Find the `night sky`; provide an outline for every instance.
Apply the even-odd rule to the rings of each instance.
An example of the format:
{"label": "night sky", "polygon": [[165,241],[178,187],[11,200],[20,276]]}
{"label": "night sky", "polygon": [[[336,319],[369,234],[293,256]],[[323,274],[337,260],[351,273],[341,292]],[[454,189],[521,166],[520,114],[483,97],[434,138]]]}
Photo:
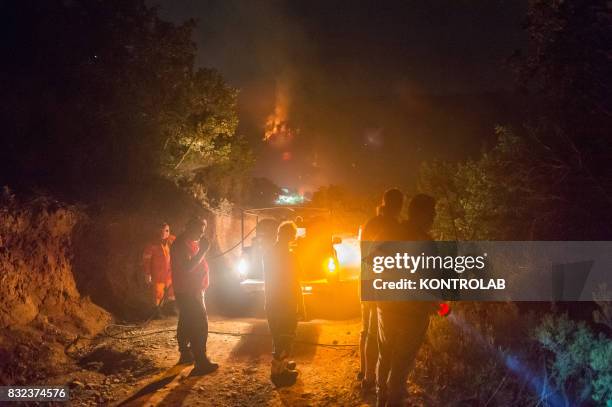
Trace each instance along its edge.
{"label": "night sky", "polygon": [[[150,4],[158,4],[162,18],[178,22],[191,18],[199,20],[194,39],[198,46],[198,65],[217,68],[231,84],[241,89],[240,105],[241,133],[248,137],[259,156],[255,174],[267,176],[279,184],[310,190],[327,183],[341,183],[356,188],[379,189],[392,184],[409,187],[413,185],[419,162],[433,158],[460,158],[478,150],[493,134],[494,124],[508,124],[513,119],[507,116],[514,81],[505,61],[517,49],[524,47],[525,35],[521,27],[526,11],[526,0],[320,1],[158,0]],[[262,141],[266,119],[274,110],[277,86],[286,90],[290,127],[296,130],[292,141],[281,145]]]}

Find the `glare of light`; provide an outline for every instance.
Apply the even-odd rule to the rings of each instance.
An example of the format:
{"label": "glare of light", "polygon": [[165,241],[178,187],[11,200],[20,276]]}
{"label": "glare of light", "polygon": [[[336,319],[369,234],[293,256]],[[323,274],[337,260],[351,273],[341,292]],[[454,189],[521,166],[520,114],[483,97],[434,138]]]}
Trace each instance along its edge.
{"label": "glare of light", "polygon": [[303,288],[304,292],[312,292],[312,286],[304,286]]}
{"label": "glare of light", "polygon": [[[500,349],[493,347],[479,331],[458,314],[451,314],[447,319],[460,328],[463,332],[472,337],[479,346],[481,346],[504,362],[505,367],[523,380],[528,383],[534,393],[542,397],[553,407],[559,407],[568,405],[565,401],[558,390],[550,383],[546,375],[542,375],[535,372],[526,364],[521,362],[518,356],[513,354],[504,352]],[[575,405],[571,402],[569,405]]]}
{"label": "glare of light", "polygon": [[241,277],[246,277],[248,272],[249,266],[249,265],[246,259],[242,258],[239,262],[237,268],[238,272]]}
{"label": "glare of light", "polygon": [[342,243],[334,245],[336,251],[339,264],[341,264],[343,268],[360,268],[361,264],[361,251],[359,243],[359,240],[352,238],[344,238]]}
{"label": "glare of light", "polygon": [[332,273],[334,273],[336,270],[336,264],[333,258],[330,257],[328,261],[327,267],[329,272]]}
{"label": "glare of light", "polygon": [[293,205],[302,204],[306,201],[304,197],[300,194],[294,193],[285,188],[282,189],[282,194],[279,195],[276,200],[275,203],[279,205]]}

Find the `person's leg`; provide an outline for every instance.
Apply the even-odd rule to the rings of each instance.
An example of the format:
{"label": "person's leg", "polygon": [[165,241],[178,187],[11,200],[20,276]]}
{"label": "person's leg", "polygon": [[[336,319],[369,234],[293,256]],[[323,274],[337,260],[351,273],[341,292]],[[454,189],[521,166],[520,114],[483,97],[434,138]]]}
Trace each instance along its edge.
{"label": "person's leg", "polygon": [[272,340],[272,355],[274,359],[278,359],[279,355],[277,349],[279,345],[279,340],[278,325],[276,316],[271,310],[267,310],[266,316],[267,318],[268,326]]}
{"label": "person's leg", "polygon": [[295,339],[297,327],[297,317],[295,314],[287,313],[281,320],[281,324],[280,329],[281,333],[280,337],[281,341],[281,353],[282,357],[287,358],[291,355],[291,352],[293,347],[293,343]]}
{"label": "person's leg", "polygon": [[180,296],[182,305],[183,317],[181,322],[182,332],[184,332],[189,343],[194,357],[196,366],[203,365],[205,358],[200,331],[202,327],[201,320],[201,313],[199,312],[198,305],[197,294],[189,293]]}
{"label": "person's leg", "polygon": [[387,396],[387,406],[403,406],[406,395],[406,385],[408,377],[414,365],[417,354],[425,339],[427,330],[429,323],[429,317],[426,315],[415,315],[398,321],[397,346],[394,350],[388,381]]}
{"label": "person's leg", "polygon": [[378,327],[378,361],[376,371],[376,382],[377,406],[385,406],[387,398],[387,382],[389,375],[395,339],[395,333],[392,319],[389,313],[378,307],[377,311]]}
{"label": "person's leg", "polygon": [[273,347],[272,351],[271,372],[271,377],[274,382],[277,377],[283,373],[284,367],[282,361],[282,338],[278,315],[271,310],[267,310],[267,317],[268,325],[272,339],[272,343]]}
{"label": "person's leg", "polygon": [[214,371],[218,368],[218,364],[210,361],[206,354],[206,344],[208,332],[208,323],[202,293],[201,292],[192,294],[191,300],[193,305],[193,328],[189,331],[191,332],[190,339],[191,348],[194,355],[195,363],[195,368],[192,374],[197,375],[201,375],[210,373]]}
{"label": "person's leg", "polygon": [[161,283],[157,282],[155,283],[154,284],[154,288],[155,302],[156,306],[159,306],[164,296],[165,289],[165,285],[162,281]]}
{"label": "person's leg", "polygon": [[178,347],[180,355],[179,363],[193,363],[193,356],[189,347],[189,333],[185,321],[188,317],[188,308],[187,310],[188,305],[185,303],[185,299],[180,294],[176,296],[176,303],[179,310],[179,313],[177,325],[177,339]]}
{"label": "person's leg", "polygon": [[274,348],[271,373],[271,378],[274,384],[278,386],[289,386],[294,384],[298,375],[298,371],[289,368],[287,359],[291,352],[297,326],[297,315],[287,314],[286,310],[271,313],[268,313],[268,321],[273,339]]}
{"label": "person's leg", "polygon": [[190,296],[190,302],[192,317],[190,321],[191,326],[190,333],[191,331],[190,340],[191,348],[194,355],[196,366],[202,366],[206,364],[205,343],[205,337],[204,333],[205,323],[204,325],[205,316],[201,293],[195,293]]}
{"label": "person's leg", "polygon": [[368,337],[370,317],[369,318],[370,310],[367,302],[361,302],[361,306],[362,328],[360,334],[359,350],[360,352],[360,369],[358,375],[358,379],[361,380],[365,377],[366,367],[366,338]]}
{"label": "person's leg", "polygon": [[[203,325],[202,329],[203,343],[204,351],[205,355],[207,355],[207,344],[209,325],[207,311],[205,303],[205,299],[204,294],[202,294],[201,303],[201,308],[203,312],[202,321],[202,325]],[[208,355],[207,357],[208,360]]]}
{"label": "person's leg", "polygon": [[376,379],[376,368],[378,357],[378,317],[376,303],[370,303],[369,308],[369,320],[365,346],[366,359],[365,363],[366,367],[364,380],[369,383],[374,383]]}

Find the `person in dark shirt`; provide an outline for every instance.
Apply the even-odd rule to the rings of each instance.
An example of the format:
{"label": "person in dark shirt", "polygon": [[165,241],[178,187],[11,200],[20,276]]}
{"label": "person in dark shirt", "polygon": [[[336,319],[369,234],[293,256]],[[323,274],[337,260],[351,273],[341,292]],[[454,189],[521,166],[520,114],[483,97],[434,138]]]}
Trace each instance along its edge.
{"label": "person in dark shirt", "polygon": [[204,302],[204,292],[209,286],[208,266],[204,258],[210,244],[204,235],[206,227],[206,222],[200,219],[194,218],[188,222],[184,232],[176,240],[172,246],[170,255],[171,259],[172,282],[179,311],[179,317],[177,327],[177,339],[181,356],[179,363],[190,363],[192,359],[196,363],[191,375],[201,375],[209,373],[217,369],[219,365],[210,361],[206,354],[206,347],[208,335],[208,323],[207,314]]}
{"label": "person in dark shirt", "polygon": [[[386,191],[383,195],[381,204],[377,209],[377,215],[369,220],[362,229],[360,239],[365,242],[372,241],[395,241],[401,239],[402,230],[398,219],[403,205],[403,193],[399,190],[394,188]],[[376,303],[371,301],[362,301],[361,305],[362,313],[362,329],[360,337],[360,371],[357,378],[362,380],[362,391],[367,392],[373,390],[375,383],[375,373],[378,356],[377,335],[378,328]]]}
{"label": "person in dark shirt", "polygon": [[288,361],[297,328],[298,316],[304,316],[304,308],[301,287],[299,279],[301,273],[297,257],[291,247],[296,238],[297,230],[295,223],[289,221],[281,223],[278,229],[277,242],[264,257],[265,306],[268,323],[273,341],[273,357],[271,369],[271,381],[278,386],[285,386],[294,384],[297,378],[298,373],[295,369],[295,363]]}
{"label": "person in dark shirt", "polygon": [[[430,316],[435,310],[435,306],[432,302],[406,301],[377,302],[378,320],[378,341],[379,351],[376,375],[377,379],[377,406],[404,406],[405,390],[408,376],[412,368],[417,354],[426,336]],[[428,252],[433,245],[429,243],[433,240],[429,233],[435,217],[435,200],[430,196],[423,194],[418,194],[411,199],[408,210],[408,220],[402,224],[402,241],[423,241],[424,250]]]}

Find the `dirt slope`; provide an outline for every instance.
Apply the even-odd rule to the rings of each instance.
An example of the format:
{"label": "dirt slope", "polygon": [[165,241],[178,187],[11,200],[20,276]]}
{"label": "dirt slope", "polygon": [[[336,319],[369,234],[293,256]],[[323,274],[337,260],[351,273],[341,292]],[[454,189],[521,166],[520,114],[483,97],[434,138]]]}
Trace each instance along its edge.
{"label": "dirt slope", "polygon": [[21,203],[5,188],[0,199],[0,383],[32,383],[62,368],[69,361],[64,349],[79,335],[95,335],[110,321],[110,315],[79,294],[73,275],[71,261],[73,254],[71,237],[73,229],[79,220],[84,216],[78,208],[61,204],[47,198],[38,198]]}

